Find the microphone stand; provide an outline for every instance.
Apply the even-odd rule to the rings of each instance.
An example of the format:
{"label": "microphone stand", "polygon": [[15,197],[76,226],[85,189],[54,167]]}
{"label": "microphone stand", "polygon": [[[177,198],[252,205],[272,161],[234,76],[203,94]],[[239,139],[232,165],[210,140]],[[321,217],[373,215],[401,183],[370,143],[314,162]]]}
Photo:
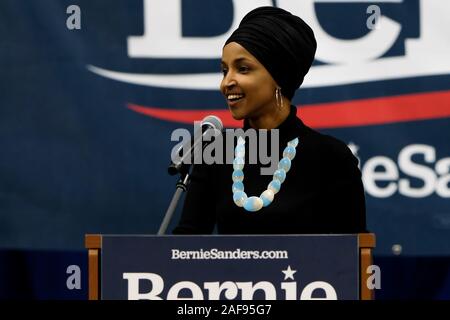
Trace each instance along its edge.
{"label": "microphone stand", "polygon": [[[171,163],[168,169],[168,173],[171,175],[180,174],[180,178],[176,185],[176,190],[173,196],[162,223],[157,234],[158,235],[164,235],[171,220],[174,212],[177,206],[179,200],[182,194],[186,190],[189,183],[189,176],[191,168],[190,164],[185,163],[186,157],[191,157],[191,163],[195,158],[193,153],[187,153],[180,158],[176,161]],[[205,125],[209,128],[214,129],[214,133],[221,132],[223,128],[222,123],[219,118],[213,116],[209,116],[202,120],[202,125]],[[192,147],[195,153],[195,149],[200,145],[202,149],[206,146],[202,144],[202,139],[196,139]],[[177,152],[179,156],[181,148]],[[200,136],[203,137],[204,133]]]}
{"label": "microphone stand", "polygon": [[182,192],[186,191],[190,176],[189,175],[189,170],[180,170],[180,178],[176,185],[176,190],[173,196],[162,223],[157,234],[160,235],[164,235],[171,220],[174,212],[177,206],[179,200],[182,194]]}

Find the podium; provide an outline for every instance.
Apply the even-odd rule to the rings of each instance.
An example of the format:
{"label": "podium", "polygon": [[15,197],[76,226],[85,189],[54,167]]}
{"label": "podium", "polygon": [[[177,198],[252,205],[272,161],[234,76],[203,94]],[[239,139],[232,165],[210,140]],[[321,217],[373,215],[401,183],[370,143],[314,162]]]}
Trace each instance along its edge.
{"label": "podium", "polygon": [[374,291],[368,288],[367,281],[372,274],[369,267],[372,263],[372,251],[375,246],[375,235],[370,233],[358,234],[292,235],[194,235],[185,236],[175,235],[160,236],[150,235],[109,235],[89,234],[85,236],[85,246],[88,250],[89,276],[89,300],[137,300],[135,299],[164,300],[190,299],[199,300],[306,300],[310,299],[367,300],[374,299]]}

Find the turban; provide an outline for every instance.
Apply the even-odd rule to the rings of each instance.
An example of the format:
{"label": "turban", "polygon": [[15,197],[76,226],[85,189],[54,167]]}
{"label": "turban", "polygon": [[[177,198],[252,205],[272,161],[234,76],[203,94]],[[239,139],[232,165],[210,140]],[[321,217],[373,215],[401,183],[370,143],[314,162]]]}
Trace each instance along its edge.
{"label": "turban", "polygon": [[225,44],[232,42],[236,42],[242,46],[254,56],[268,71],[279,86],[283,95],[291,101],[295,92],[303,82],[304,78],[312,64],[317,46],[314,34],[312,30],[300,17],[293,15],[289,12],[280,8],[274,7],[259,7],[247,13],[240,23],[238,28],[232,34]]}

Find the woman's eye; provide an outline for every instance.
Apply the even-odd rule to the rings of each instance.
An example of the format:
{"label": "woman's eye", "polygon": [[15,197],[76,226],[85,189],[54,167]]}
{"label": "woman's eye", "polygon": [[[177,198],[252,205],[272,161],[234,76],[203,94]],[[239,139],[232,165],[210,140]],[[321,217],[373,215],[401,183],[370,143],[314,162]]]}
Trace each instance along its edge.
{"label": "woman's eye", "polygon": [[243,66],[239,68],[239,71],[244,73],[249,71],[249,68],[245,66]]}
{"label": "woman's eye", "polygon": [[225,75],[226,75],[226,74],[228,70],[224,68],[222,68],[222,74]]}

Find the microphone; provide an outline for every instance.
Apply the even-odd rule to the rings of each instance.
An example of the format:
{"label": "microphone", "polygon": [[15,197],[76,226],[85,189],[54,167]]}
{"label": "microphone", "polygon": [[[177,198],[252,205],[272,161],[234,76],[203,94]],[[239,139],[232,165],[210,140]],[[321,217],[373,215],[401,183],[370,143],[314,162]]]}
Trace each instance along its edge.
{"label": "microphone", "polygon": [[[210,145],[212,139],[209,141],[205,141],[204,137],[211,134],[210,130],[214,130],[213,136],[215,136],[222,131],[223,127],[222,121],[217,117],[213,115],[209,115],[204,118],[201,122],[200,128],[194,133],[194,137],[190,141],[180,146],[173,154],[171,163],[168,168],[168,172],[170,175],[174,175],[178,173],[187,173],[193,158],[194,151],[201,147],[202,151],[209,143]],[[186,150],[188,151],[183,153],[180,157],[180,152]],[[190,160],[187,164],[186,160]]]}

